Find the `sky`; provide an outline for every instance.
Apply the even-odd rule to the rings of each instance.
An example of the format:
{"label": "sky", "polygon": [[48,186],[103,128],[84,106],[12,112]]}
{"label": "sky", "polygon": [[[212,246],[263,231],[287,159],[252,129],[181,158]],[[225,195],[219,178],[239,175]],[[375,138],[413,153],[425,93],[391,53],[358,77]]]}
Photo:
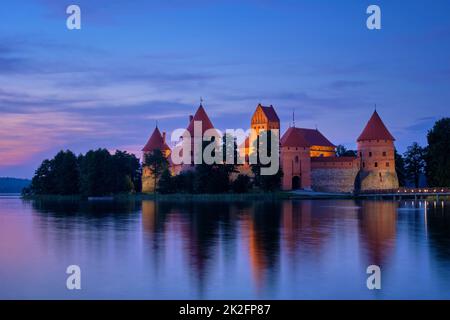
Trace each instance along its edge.
{"label": "sky", "polygon": [[[30,178],[41,161],[64,149],[80,153],[99,148],[127,150],[138,155],[158,122],[159,129],[169,132],[187,126],[189,115],[194,113],[202,97],[204,106],[216,129],[249,128],[250,118],[258,103],[274,106],[281,120],[282,133],[289,127],[294,109],[296,126],[318,129],[334,143],[355,149],[357,138],[373,112],[375,104],[380,115],[396,139],[396,145],[401,153],[414,141],[426,145],[426,133],[438,119],[449,116],[450,86],[450,0],[389,1],[263,0],[94,0],[8,0],[0,8],[0,176]],[[366,9],[371,3],[381,7],[382,30],[368,30]],[[81,7],[81,30],[68,30],[66,8],[73,3]]]}

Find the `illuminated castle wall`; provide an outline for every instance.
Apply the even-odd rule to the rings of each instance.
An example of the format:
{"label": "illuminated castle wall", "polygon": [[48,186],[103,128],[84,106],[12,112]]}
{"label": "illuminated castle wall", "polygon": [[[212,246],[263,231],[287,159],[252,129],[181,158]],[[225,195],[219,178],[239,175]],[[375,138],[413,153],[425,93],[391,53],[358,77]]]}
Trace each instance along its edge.
{"label": "illuminated castle wall", "polygon": [[[293,125],[287,129],[280,139],[280,165],[283,171],[282,190],[289,190],[301,189],[325,192],[344,192],[365,191],[398,188],[398,181],[395,169],[394,144],[395,140],[386,127],[377,112],[375,111],[357,140],[358,148],[356,157],[336,157],[336,146],[332,143],[317,129],[298,128]],[[248,159],[256,144],[256,140],[261,132],[273,129],[281,130],[279,118],[273,106],[263,106],[259,103],[251,118],[250,127],[256,131],[256,135],[248,137],[240,147],[241,156],[246,158],[246,164],[241,166],[239,171],[248,175],[252,174],[248,164]],[[165,134],[161,134],[157,127],[143,150],[145,155],[156,148],[161,148],[166,156],[170,156],[170,149],[165,142]],[[194,121],[201,121],[203,125],[203,130],[210,129],[214,127],[203,106],[200,105],[194,117],[190,116],[187,131],[192,132]],[[144,167],[143,172],[143,192],[153,192],[156,184],[148,169]],[[176,174],[185,168],[173,166],[172,173]]]}

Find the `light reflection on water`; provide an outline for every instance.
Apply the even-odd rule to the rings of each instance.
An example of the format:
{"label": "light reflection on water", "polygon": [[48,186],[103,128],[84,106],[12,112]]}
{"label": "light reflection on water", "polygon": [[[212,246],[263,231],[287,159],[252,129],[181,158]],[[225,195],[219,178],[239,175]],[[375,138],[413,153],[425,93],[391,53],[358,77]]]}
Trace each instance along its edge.
{"label": "light reflection on water", "polygon": [[[440,202],[324,200],[221,202],[74,202],[25,201],[11,197],[0,199],[0,298],[45,298],[206,299],[299,299],[322,298],[330,299],[437,298],[450,299],[450,211],[448,203]],[[82,291],[67,291],[65,268],[72,264],[80,265],[82,272]],[[382,291],[369,291],[366,287],[366,267],[373,264],[380,265],[382,272]]]}

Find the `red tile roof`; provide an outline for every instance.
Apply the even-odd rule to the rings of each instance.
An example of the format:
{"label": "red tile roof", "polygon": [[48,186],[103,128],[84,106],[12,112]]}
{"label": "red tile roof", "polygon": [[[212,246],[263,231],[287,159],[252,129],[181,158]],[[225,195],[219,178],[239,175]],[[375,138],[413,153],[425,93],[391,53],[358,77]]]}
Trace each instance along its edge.
{"label": "red tile roof", "polygon": [[282,147],[310,147],[311,145],[305,138],[299,128],[290,127],[286,132],[281,139],[281,143]]}
{"label": "red tile roof", "polygon": [[202,105],[200,105],[195,114],[193,118],[190,122],[186,130],[190,133],[191,137],[194,137],[194,122],[197,121],[202,122],[202,134],[204,134],[206,130],[213,129],[214,127],[207,114]]}
{"label": "red tile roof", "polygon": [[170,150],[169,146],[168,146],[164,140],[162,135],[158,128],[159,127],[156,127],[144,148],[143,147],[142,151],[147,152],[151,152],[155,150],[156,149],[158,149],[162,151]]}
{"label": "red tile roof", "polygon": [[357,141],[372,140],[388,140],[395,141],[395,139],[388,130],[381,119],[376,110],[374,112],[360,136],[358,137]]}
{"label": "red tile roof", "polygon": [[269,121],[274,122],[278,122],[280,121],[278,116],[273,106],[271,105],[267,107],[268,106],[263,106],[260,104],[257,106],[260,107],[265,115]]}
{"label": "red tile roof", "polygon": [[335,147],[321,132],[316,129],[311,129],[290,127],[287,131],[283,136],[281,140],[282,146],[291,147],[305,147],[318,146]]}

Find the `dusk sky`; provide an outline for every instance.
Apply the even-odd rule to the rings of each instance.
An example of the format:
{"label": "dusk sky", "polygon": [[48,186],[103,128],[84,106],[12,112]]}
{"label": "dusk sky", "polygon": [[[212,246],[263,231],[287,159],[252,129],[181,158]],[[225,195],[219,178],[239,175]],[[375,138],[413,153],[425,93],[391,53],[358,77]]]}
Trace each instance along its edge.
{"label": "dusk sky", "polygon": [[[274,105],[280,117],[283,132],[288,128],[295,108],[297,127],[317,128],[334,143],[356,149],[356,139],[371,115],[376,104],[380,115],[397,140],[396,145],[401,153],[414,141],[426,145],[426,134],[436,120],[449,115],[450,87],[450,0],[391,1],[205,0],[116,1],[112,0],[2,0],[0,11],[0,176],[30,178],[39,163],[62,149],[70,149],[77,153],[95,148],[122,149],[139,153],[158,121],[159,129],[169,131],[187,126],[189,114],[194,114],[201,96],[213,124],[219,129],[249,127],[250,118],[257,104]],[[371,4],[380,5],[382,12],[382,30],[372,31],[366,28],[366,8]],[[82,12],[82,30],[66,29],[66,7],[78,3]]]}

